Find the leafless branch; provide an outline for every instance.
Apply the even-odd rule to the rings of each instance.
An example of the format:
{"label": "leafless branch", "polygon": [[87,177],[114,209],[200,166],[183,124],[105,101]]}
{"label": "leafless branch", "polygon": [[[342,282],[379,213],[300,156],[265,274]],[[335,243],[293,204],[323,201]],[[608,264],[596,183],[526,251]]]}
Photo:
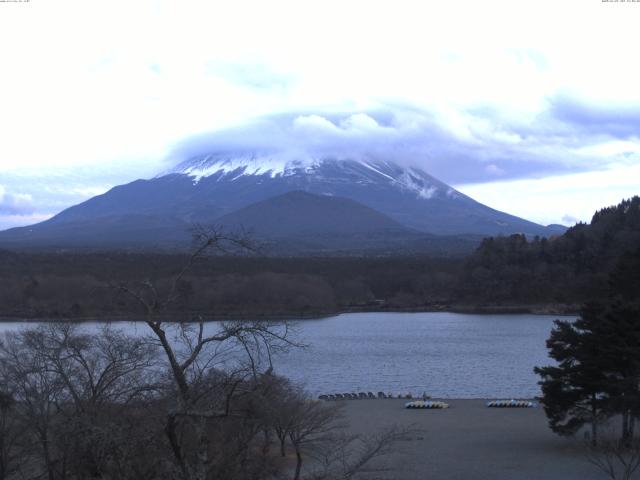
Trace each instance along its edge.
{"label": "leafless branch", "polygon": [[610,435],[605,437],[601,437],[597,446],[587,445],[585,453],[587,461],[596,467],[608,476],[612,480],[630,480],[640,466],[640,439],[634,438],[629,442],[625,442]]}

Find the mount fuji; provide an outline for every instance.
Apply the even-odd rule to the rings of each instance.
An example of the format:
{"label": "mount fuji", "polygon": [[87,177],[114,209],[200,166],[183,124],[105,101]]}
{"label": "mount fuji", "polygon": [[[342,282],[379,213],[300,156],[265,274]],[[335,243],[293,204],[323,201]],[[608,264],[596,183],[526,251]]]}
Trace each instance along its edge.
{"label": "mount fuji", "polygon": [[[153,178],[122,185],[70,208],[41,223],[0,232],[0,246],[10,247],[111,248],[171,248],[185,245],[189,238],[189,226],[196,223],[251,230],[258,236],[293,253],[327,253],[333,251],[420,251],[455,243],[463,238],[475,245],[482,236],[518,233],[545,236],[560,234],[565,230],[560,226],[543,226],[483,205],[415,167],[407,167],[390,161],[332,158],[302,160],[273,153],[249,152],[220,152],[194,157]],[[456,237],[456,241],[441,236]]]}

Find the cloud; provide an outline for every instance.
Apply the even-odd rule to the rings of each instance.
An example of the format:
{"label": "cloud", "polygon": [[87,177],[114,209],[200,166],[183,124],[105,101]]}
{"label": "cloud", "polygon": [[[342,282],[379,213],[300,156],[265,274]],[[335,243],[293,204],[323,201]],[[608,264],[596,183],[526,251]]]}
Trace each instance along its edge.
{"label": "cloud", "polygon": [[30,225],[44,221],[52,217],[54,214],[41,214],[37,213],[26,215],[7,215],[0,213],[0,230],[4,230],[15,227],[22,227],[20,226]]}
{"label": "cloud", "polygon": [[51,214],[41,213],[37,212],[37,206],[31,194],[25,193],[9,193],[4,186],[0,184],[0,230],[34,223],[45,220],[51,216]]}
{"label": "cloud", "polygon": [[564,225],[570,226],[579,222],[579,219],[571,215],[567,214],[566,214],[562,216],[561,220]]}
{"label": "cloud", "polygon": [[622,199],[640,195],[640,187],[637,180],[640,176],[640,163],[635,165],[621,166],[603,170],[551,176],[543,178],[488,182],[480,184],[458,185],[457,189],[480,202],[502,211],[518,215],[541,224],[559,223],[569,226],[574,225],[577,221],[590,222],[594,213],[603,207],[618,204]]}
{"label": "cloud", "polygon": [[277,72],[265,64],[255,63],[243,63],[217,60],[213,60],[206,63],[205,72],[208,75],[214,75],[224,79],[232,84],[241,85],[253,89],[265,91],[278,91],[282,92],[286,89],[291,87],[295,82],[294,76]]}
{"label": "cloud", "polygon": [[[637,18],[626,8],[581,0],[522,2],[498,0],[451,2],[382,1],[366,3],[332,0],[321,2],[242,2],[195,2],[186,9],[183,2],[140,0],[136,2],[32,2],[29,8],[4,9],[0,18],[0,42],[13,46],[2,53],[3,77],[0,92],[0,183],[31,196],[39,212],[54,211],[87,198],[69,192],[77,182],[90,188],[123,183],[141,177],[152,177],[167,166],[160,160],[177,141],[186,153],[209,149],[275,149],[293,158],[323,155],[376,156],[417,164],[448,183],[505,181],[608,168],[612,164],[632,165],[640,161],[638,133],[640,71],[634,61],[637,47]],[[38,183],[57,192],[39,190],[28,177],[17,178],[28,167],[51,177]],[[52,177],[68,166],[76,178]],[[212,134],[187,138],[195,133],[223,128]],[[1,178],[4,172],[15,176],[13,184]],[[251,116],[273,115],[248,122]]]}
{"label": "cloud", "polygon": [[0,215],[25,216],[33,214],[35,209],[31,195],[27,194],[13,194],[6,191],[3,186],[0,186]]}
{"label": "cloud", "polygon": [[500,176],[504,174],[506,172],[499,167],[494,164],[489,164],[485,169],[486,172],[495,176]]}
{"label": "cloud", "polygon": [[101,182],[105,179],[92,177],[88,173],[62,169],[55,174],[49,172],[38,174],[36,172],[26,171],[19,174],[0,173],[0,230],[24,225],[28,225],[45,220],[64,209],[108,190],[112,186]]}
{"label": "cloud", "polygon": [[638,138],[640,131],[640,104],[620,104],[589,102],[568,94],[559,94],[550,99],[550,113],[552,117],[570,127],[588,134],[605,135],[618,139]]}
{"label": "cloud", "polygon": [[[612,138],[582,130],[566,119],[558,117],[557,102],[543,114],[526,119],[510,117],[490,107],[482,107],[461,111],[443,111],[419,109],[404,105],[391,105],[373,110],[340,113],[330,112],[293,112],[261,117],[235,127],[191,136],[176,144],[168,158],[175,163],[212,153],[252,153],[263,152],[303,161],[325,158],[390,160],[422,168],[447,183],[482,183],[499,179],[506,180],[582,172],[605,167],[608,162],[618,161],[617,156],[602,155],[602,149],[618,152],[640,151],[640,142],[631,139],[622,146],[607,147]],[[636,161],[626,155],[627,163]]]}

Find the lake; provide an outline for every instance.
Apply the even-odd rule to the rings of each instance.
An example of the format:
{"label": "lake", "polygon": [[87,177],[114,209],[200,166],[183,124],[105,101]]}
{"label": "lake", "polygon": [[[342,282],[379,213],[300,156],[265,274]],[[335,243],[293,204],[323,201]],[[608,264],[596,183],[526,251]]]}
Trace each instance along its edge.
{"label": "lake", "polygon": [[[423,313],[355,313],[314,320],[306,320],[298,323],[299,340],[308,345],[306,349],[296,349],[274,360],[275,371],[303,384],[312,395],[364,391],[421,394],[425,392],[434,397],[455,398],[528,398],[539,395],[538,378],[532,371],[534,366],[551,364],[545,345],[556,316],[513,314],[459,314],[443,312]],[[146,332],[144,325],[131,322],[116,324],[127,331],[139,333]],[[0,323],[0,332],[26,327],[23,322]],[[97,324],[86,324],[87,328],[96,328]],[[215,328],[214,321],[207,328]]]}

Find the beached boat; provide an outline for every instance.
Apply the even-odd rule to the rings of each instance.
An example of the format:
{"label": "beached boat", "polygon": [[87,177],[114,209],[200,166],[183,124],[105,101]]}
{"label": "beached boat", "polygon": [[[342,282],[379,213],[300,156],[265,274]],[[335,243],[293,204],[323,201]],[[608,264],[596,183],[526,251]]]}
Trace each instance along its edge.
{"label": "beached boat", "polygon": [[532,408],[536,407],[536,403],[526,400],[516,400],[513,399],[509,400],[495,400],[487,402],[487,407],[496,408]]}
{"label": "beached boat", "polygon": [[431,401],[418,400],[405,403],[405,408],[410,409],[442,409],[449,408],[449,405],[447,403],[439,401]]}

